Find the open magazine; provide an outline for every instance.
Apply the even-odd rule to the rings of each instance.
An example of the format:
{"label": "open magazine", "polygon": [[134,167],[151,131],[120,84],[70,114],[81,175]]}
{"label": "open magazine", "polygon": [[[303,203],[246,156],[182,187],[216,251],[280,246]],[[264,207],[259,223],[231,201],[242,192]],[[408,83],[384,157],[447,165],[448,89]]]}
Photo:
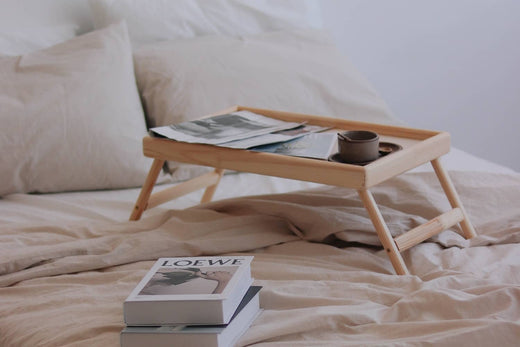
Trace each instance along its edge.
{"label": "open magazine", "polygon": [[[193,143],[209,144],[222,146],[226,143],[235,142],[230,144],[233,148],[240,148],[245,149],[254,146],[288,140],[287,136],[282,136],[281,140],[279,134],[271,134],[283,130],[294,129],[303,125],[302,123],[287,122],[267,117],[247,111],[240,111],[232,113],[225,114],[187,122],[152,128],[150,131],[155,134],[178,141]],[[257,137],[253,142],[247,141],[241,144],[237,141],[254,138]],[[262,135],[265,135],[263,139],[257,138]]]}
{"label": "open magazine", "polygon": [[269,144],[251,148],[251,150],[255,151],[273,153],[292,156],[327,160],[334,148],[337,141],[337,134],[328,132],[326,133],[312,133],[302,137],[291,140],[286,142]]}
{"label": "open magazine", "polygon": [[243,149],[249,149],[268,144],[281,143],[300,138],[312,133],[323,131],[329,128],[312,125],[301,125],[294,128],[274,132],[272,133],[256,136],[239,140],[227,142],[219,145],[223,147]]}

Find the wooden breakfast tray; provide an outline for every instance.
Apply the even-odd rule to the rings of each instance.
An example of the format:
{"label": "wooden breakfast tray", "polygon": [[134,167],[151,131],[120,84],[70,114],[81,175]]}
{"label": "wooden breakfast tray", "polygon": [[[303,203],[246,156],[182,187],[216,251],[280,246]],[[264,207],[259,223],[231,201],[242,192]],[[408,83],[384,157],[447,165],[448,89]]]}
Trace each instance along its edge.
{"label": "wooden breakfast tray", "polygon": [[[336,131],[351,130],[370,130],[378,133],[382,142],[389,142],[401,145],[402,149],[362,166],[329,161],[296,157],[200,144],[185,143],[162,138],[146,136],[143,140],[143,153],[154,160],[131,215],[130,220],[138,220],[145,210],[202,188],[206,188],[201,203],[210,201],[225,169],[300,180],[356,189],[370,217],[379,238],[388,255],[397,274],[409,274],[401,255],[403,251],[458,223],[467,239],[476,235],[452,183],[439,158],[450,151],[450,135],[446,132],[442,132],[353,121],[334,118],[261,109],[239,106],[235,106],[214,114],[215,115],[247,110],[258,114],[291,122],[300,122],[305,121],[309,124],[330,127]],[[416,167],[430,162],[453,209],[397,237],[393,238],[378,208],[369,188]],[[214,171],[153,194],[152,190],[159,174],[166,160],[215,167]]]}

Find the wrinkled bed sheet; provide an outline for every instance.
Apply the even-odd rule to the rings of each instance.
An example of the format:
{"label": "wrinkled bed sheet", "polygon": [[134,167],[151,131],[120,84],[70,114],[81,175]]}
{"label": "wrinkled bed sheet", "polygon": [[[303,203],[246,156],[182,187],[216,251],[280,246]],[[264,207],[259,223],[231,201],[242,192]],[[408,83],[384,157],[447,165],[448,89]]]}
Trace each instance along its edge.
{"label": "wrinkled bed sheet", "polygon": [[[474,172],[450,172],[451,176],[478,234],[473,240],[464,240],[456,226],[403,253],[403,257],[413,275],[397,276],[379,243],[369,219],[354,190],[323,186],[296,192],[227,199],[182,210],[162,208],[146,215],[138,222],[115,221],[106,216],[92,214],[91,218],[65,219],[46,217],[44,206],[33,222],[3,221],[0,234],[0,346],[119,346],[119,333],[123,327],[122,302],[158,257],[172,256],[242,254],[255,255],[252,270],[256,285],[262,285],[261,306],[265,309],[240,341],[240,345],[334,346],[357,345],[391,345],[402,346],[430,344],[470,346],[479,345],[515,346],[520,336],[520,174],[505,174]],[[412,228],[449,209],[449,205],[433,173],[408,173],[371,189],[390,230],[396,235]],[[70,209],[81,209],[81,205],[70,205]]]}

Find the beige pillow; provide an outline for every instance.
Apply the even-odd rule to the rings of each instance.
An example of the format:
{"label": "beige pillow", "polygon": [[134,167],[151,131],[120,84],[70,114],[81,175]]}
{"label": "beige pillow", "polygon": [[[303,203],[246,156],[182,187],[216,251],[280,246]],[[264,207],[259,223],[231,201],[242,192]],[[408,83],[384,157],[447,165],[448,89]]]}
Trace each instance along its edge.
{"label": "beige pillow", "polygon": [[0,158],[0,195],[18,192],[48,192],[135,187],[143,183],[151,161],[143,157],[141,141],[146,134],[145,120],[135,82],[131,49],[125,23],[119,23],[43,50],[16,57],[0,57],[0,147],[2,151]]}
{"label": "beige pillow", "polygon": [[[320,115],[387,124],[396,123],[385,103],[347,58],[338,51],[328,34],[318,29],[279,31],[238,38],[226,36],[207,36],[190,39],[160,42],[143,46],[133,52],[138,85],[150,126],[158,126],[190,120],[236,105],[240,105]],[[186,179],[193,175],[189,172],[177,173],[177,179]],[[171,169],[178,167],[170,163]]]}

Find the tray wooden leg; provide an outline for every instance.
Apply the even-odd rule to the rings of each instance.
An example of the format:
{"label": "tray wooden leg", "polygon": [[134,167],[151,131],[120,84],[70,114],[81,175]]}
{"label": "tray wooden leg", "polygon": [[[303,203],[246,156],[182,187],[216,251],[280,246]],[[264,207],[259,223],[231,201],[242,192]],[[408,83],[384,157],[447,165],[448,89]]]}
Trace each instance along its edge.
{"label": "tray wooden leg", "polygon": [[440,162],[438,158],[431,161],[432,165],[444,191],[453,209],[444,213],[423,224],[416,227],[400,235],[394,239],[391,235],[386,225],[371,193],[367,190],[359,190],[358,193],[366,208],[373,223],[379,238],[391,261],[397,274],[409,274],[400,253],[443,231],[459,223],[464,234],[467,239],[474,237],[476,233],[469,220],[462,204],[450,178]]}
{"label": "tray wooden leg", "polygon": [[129,219],[132,221],[139,220],[143,212],[146,208],[153,188],[160,172],[164,164],[165,160],[158,159],[154,159],[154,160],[147,176],[145,182],[142,187],[140,193],[132,211],[131,215]]}
{"label": "tray wooden leg", "polygon": [[363,203],[376,230],[379,239],[388,255],[395,270],[398,275],[404,275],[409,274],[408,270],[397,246],[384,220],[370,191],[366,190],[358,190],[358,193]]}
{"label": "tray wooden leg", "polygon": [[224,171],[223,169],[215,169],[214,173],[216,176],[216,182],[212,185],[207,187],[201,199],[201,203],[203,203],[210,202],[221,179]]}
{"label": "tray wooden leg", "polygon": [[463,232],[465,237],[468,239],[475,237],[477,235],[466,213],[461,201],[447,172],[442,165],[439,158],[437,158],[431,161],[432,166],[445,193],[453,209],[460,209],[462,215],[462,219],[459,224]]}
{"label": "tray wooden leg", "polygon": [[155,159],[149,172],[130,217],[131,221],[139,220],[144,211],[197,190],[206,188],[202,198],[201,203],[212,201],[211,200],[223,174],[223,169],[218,169],[175,185],[152,194],[153,188],[164,163],[164,160]]}

